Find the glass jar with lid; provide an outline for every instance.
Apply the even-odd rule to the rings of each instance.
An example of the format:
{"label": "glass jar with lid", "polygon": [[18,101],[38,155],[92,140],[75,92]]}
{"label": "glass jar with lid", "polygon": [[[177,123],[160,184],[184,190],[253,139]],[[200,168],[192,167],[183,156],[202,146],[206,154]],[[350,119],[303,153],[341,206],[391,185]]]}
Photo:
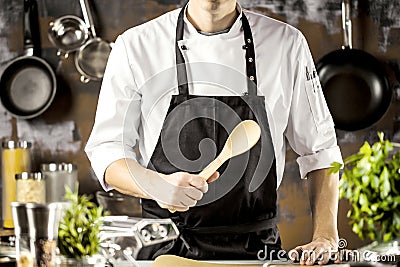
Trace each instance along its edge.
{"label": "glass jar with lid", "polygon": [[69,187],[73,192],[76,190],[78,182],[77,171],[77,165],[70,163],[45,163],[40,165],[40,169],[46,180],[46,203],[56,202],[60,202],[65,201],[64,197],[65,193],[65,186]]}
{"label": "glass jar with lid", "polygon": [[30,149],[33,143],[29,142],[20,140],[21,141],[8,141],[2,142],[2,162],[1,166],[2,170],[1,174],[2,184],[2,214],[3,224],[4,228],[14,228],[11,209],[11,202],[16,201],[16,186],[15,175],[19,173],[26,172],[30,171],[31,165]]}
{"label": "glass jar with lid", "polygon": [[17,202],[28,203],[28,202],[41,203],[46,203],[46,188],[44,179],[43,175],[39,172],[24,172],[15,175],[16,182],[17,196]]}

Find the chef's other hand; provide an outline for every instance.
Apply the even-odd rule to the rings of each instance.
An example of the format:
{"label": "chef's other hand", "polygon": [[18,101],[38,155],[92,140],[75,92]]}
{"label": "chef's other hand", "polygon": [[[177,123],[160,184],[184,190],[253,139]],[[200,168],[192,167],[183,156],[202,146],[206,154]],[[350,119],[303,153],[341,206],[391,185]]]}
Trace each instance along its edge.
{"label": "chef's other hand", "polygon": [[309,243],[304,245],[298,246],[292,250],[288,252],[289,259],[298,262],[302,265],[313,265],[316,263],[319,265],[327,264],[329,262],[333,262],[337,263],[340,261],[336,259],[338,255],[332,253],[337,253],[337,243],[326,238],[322,237],[317,237],[313,241]]}
{"label": "chef's other hand", "polygon": [[[171,210],[180,211],[185,211],[192,207],[196,205],[197,201],[201,199],[204,193],[208,192],[208,183],[204,179],[197,175],[190,174],[185,172],[179,172],[168,175],[160,174],[162,179],[163,179],[169,184],[168,188],[159,188],[162,190],[166,190],[163,195],[162,199],[155,199],[161,208],[167,208]],[[215,179],[214,177],[219,175],[215,173],[208,179]]]}

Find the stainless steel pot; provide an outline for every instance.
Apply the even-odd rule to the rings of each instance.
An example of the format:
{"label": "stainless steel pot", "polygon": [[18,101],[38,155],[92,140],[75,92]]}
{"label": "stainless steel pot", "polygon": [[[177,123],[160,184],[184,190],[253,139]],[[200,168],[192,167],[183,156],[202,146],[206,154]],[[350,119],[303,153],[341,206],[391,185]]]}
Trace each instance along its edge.
{"label": "stainless steel pot", "polygon": [[142,217],[142,210],[141,203],[140,199],[135,197],[119,193],[118,191],[113,190],[108,192],[102,191],[96,191],[96,198],[99,204],[107,211],[112,215],[126,215],[132,217]]}
{"label": "stainless steel pot", "polygon": [[57,55],[61,57],[68,58],[69,53],[73,52],[77,50],[86,43],[89,37],[89,32],[87,26],[84,21],[80,18],[76,16],[71,15],[68,15],[57,18],[54,22],[50,22],[50,27],[48,31],[48,36],[53,45],[59,49]]}

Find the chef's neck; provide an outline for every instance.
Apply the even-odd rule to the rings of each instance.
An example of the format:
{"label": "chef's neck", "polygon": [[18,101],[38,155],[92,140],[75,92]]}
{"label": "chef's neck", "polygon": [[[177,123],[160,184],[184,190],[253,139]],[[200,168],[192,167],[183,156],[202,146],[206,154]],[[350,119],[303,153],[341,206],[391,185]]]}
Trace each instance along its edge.
{"label": "chef's neck", "polygon": [[238,15],[236,8],[236,0],[190,0],[188,5],[187,12],[187,18],[197,30],[207,33],[213,33],[217,32],[222,31],[231,27],[235,21]]}

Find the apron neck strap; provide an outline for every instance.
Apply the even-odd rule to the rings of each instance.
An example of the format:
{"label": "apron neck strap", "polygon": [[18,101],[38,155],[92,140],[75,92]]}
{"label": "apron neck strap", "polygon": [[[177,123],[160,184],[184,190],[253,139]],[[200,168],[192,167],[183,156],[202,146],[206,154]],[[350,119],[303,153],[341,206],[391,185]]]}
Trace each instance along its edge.
{"label": "apron neck strap", "polygon": [[[244,41],[245,43],[242,48],[246,50],[245,58],[246,62],[247,88],[248,95],[257,95],[257,82],[255,60],[255,52],[252,33],[248,20],[244,13],[242,11],[242,26],[244,33]],[[176,43],[175,47],[176,61],[176,65],[178,85],[179,94],[181,95],[188,96],[189,94],[187,74],[186,68],[185,61],[178,44],[178,41],[183,40],[184,24],[184,15],[186,8],[187,4],[183,6],[179,14],[176,29]]]}
{"label": "apron neck strap", "polygon": [[187,4],[185,4],[182,8],[179,14],[176,29],[176,40],[175,45],[176,65],[177,75],[179,94],[181,95],[188,96],[189,94],[188,83],[186,67],[184,58],[179,48],[178,41],[182,40],[183,38],[184,26],[184,13],[186,9]]}
{"label": "apron neck strap", "polygon": [[247,80],[248,94],[251,95],[257,95],[257,80],[256,73],[255,56],[255,52],[253,38],[250,26],[247,18],[243,12],[242,14],[242,25],[244,33],[244,39],[245,43],[243,47],[246,51],[245,57],[246,61],[246,70]]}

